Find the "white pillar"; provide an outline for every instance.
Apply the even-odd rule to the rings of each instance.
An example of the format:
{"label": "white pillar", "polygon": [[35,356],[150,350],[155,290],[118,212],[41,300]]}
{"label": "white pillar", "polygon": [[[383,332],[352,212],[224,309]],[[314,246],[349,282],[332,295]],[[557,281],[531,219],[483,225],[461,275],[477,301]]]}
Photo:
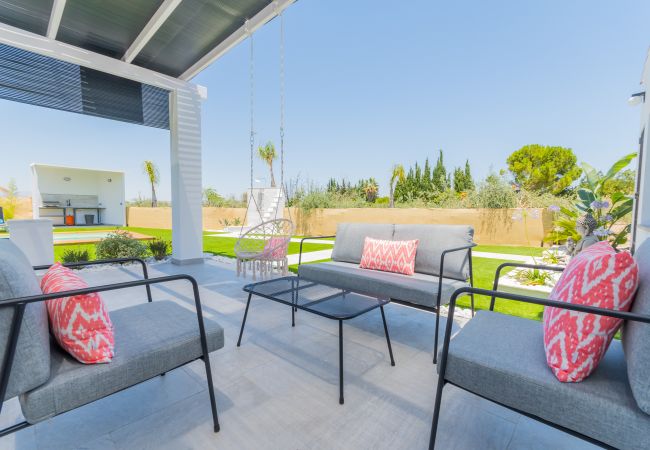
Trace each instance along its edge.
{"label": "white pillar", "polygon": [[201,102],[205,95],[205,89],[197,85],[191,88],[174,90],[170,95],[171,176],[172,210],[172,244],[173,248],[172,261],[177,264],[187,264],[203,262],[202,215],[202,175],[201,120]]}
{"label": "white pillar", "polygon": [[647,90],[650,85],[650,51],[646,60],[642,78],[642,91],[645,91],[644,101],[641,106],[641,129],[640,134],[643,139],[639,146],[642,151],[640,158],[639,170],[637,176],[640,180],[638,204],[637,226],[636,232],[635,247],[639,247],[644,241],[650,239],[650,94]]}

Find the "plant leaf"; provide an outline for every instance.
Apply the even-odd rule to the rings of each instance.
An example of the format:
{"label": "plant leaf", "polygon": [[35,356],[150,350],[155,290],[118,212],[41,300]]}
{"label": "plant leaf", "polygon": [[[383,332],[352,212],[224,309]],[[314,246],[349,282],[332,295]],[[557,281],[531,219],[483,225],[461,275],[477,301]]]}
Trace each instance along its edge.
{"label": "plant leaf", "polygon": [[599,179],[599,175],[597,170],[587,163],[583,161],[582,168],[585,175],[585,178],[591,189],[594,193],[597,189]]}
{"label": "plant leaf", "polygon": [[613,177],[624,168],[629,165],[629,164],[637,155],[636,151],[627,155],[623,157],[614,163],[605,175],[601,183]]}

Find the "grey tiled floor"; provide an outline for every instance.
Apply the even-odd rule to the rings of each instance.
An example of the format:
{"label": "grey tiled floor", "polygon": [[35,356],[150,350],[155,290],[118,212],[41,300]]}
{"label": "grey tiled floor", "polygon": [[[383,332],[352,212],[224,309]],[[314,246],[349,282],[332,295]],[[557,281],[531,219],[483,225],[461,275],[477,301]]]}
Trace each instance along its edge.
{"label": "grey tiled floor", "polygon": [[[306,313],[298,313],[296,328],[290,327],[290,308],[261,299],[253,300],[241,348],[235,346],[246,298],[241,289],[245,281],[236,278],[230,266],[210,261],[202,265],[179,267],[164,263],[151,268],[152,276],[186,272],[199,279],[205,315],[219,322],[225,328],[226,346],[211,355],[221,427],[221,433],[212,433],[207,387],[202,363],[196,362],[130,389],[47,421],[0,440],[0,449],[136,449],[141,448],[162,449],[422,449],[427,447],[433,406],[436,375],[431,359],[433,340],[433,315],[397,305],[388,305],[386,312],[396,363],[395,367],[390,366],[380,314],[372,312],[344,325],[345,379],[345,405],[338,405],[338,326],[335,322]],[[440,449],[578,449],[591,447],[586,443],[450,386],[445,388],[438,444]],[[83,275],[91,285],[132,279],[138,276],[137,268],[113,268],[99,272],[87,271]],[[184,306],[192,308],[193,302],[186,284],[178,282],[154,289],[154,300],[174,297]],[[144,300],[144,288],[104,294],[110,309],[115,309]],[[4,427],[20,419],[19,405],[15,399],[7,402],[0,417],[0,426]]]}

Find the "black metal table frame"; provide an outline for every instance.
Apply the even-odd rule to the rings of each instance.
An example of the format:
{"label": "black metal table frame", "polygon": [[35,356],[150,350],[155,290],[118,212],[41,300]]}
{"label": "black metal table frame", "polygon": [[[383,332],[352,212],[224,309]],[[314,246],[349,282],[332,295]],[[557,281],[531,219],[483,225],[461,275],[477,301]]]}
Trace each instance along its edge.
{"label": "black metal table frame", "polygon": [[[291,307],[292,317],[292,327],[295,327],[295,314],[298,309],[333,320],[338,320],[339,326],[339,403],[344,405],[343,344],[343,321],[353,319],[373,310],[379,308],[381,313],[385,335],[389,352],[391,363],[391,367],[395,365],[384,309],[384,305],[390,303],[390,299],[382,299],[375,296],[365,294],[361,292],[346,290],[320,283],[302,279],[294,276],[290,276],[277,279],[267,280],[250,284],[243,287],[244,291],[248,292],[248,298],[236,347],[240,347],[244,329],[247,318],[251,300],[253,295],[268,299]],[[337,317],[318,311],[309,308],[310,306],[327,301],[346,294],[351,293],[374,298],[377,300],[377,304],[365,309],[360,310],[352,315],[344,317]],[[332,295],[301,305],[297,303],[298,297],[297,291],[316,285],[321,285],[330,287],[339,291],[334,295]],[[292,283],[292,288],[279,291],[272,294],[265,294],[255,291],[254,288],[259,285],[276,282],[283,279],[286,280],[291,279]],[[278,295],[291,293],[291,302],[282,299],[277,297]],[[300,285],[300,281],[303,281],[308,284]]]}

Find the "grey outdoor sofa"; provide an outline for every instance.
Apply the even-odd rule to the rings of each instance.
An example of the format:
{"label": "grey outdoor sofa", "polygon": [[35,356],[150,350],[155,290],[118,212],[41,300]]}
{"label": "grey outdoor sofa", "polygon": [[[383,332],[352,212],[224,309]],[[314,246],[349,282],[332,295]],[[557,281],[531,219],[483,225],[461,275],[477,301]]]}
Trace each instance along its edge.
{"label": "grey outdoor sofa", "polygon": [[[42,294],[36,274],[23,253],[8,239],[0,239],[0,379],[0,399],[5,400],[18,396],[25,421],[0,431],[2,436],[92,402],[160,375],[200,358],[204,359],[215,432],[219,431],[219,426],[209,358],[209,353],[224,346],[224,335],[222,327],[214,321],[203,318],[197,282],[189,275],[176,275],[149,279],[145,262],[135,259],[108,260],[113,263],[138,262],[142,264],[145,279],[47,295]],[[112,362],[105,364],[83,365],[59,348],[49,333],[45,300],[87,293],[138,287],[146,287],[146,302],[110,312],[115,334],[115,355]],[[179,280],[192,284],[196,313],[172,301],[152,301],[150,285]],[[103,263],[108,261],[94,261],[83,265]]]}
{"label": "grey outdoor sofa", "polygon": [[[418,224],[411,225],[391,224],[342,223],[337,226],[336,236],[307,237],[301,240],[299,267],[299,276],[314,281],[366,294],[389,297],[392,302],[404,304],[436,314],[434,353],[434,364],[437,359],[439,316],[440,307],[448,303],[455,290],[473,285],[471,250],[476,244],[473,243],[473,227],[466,225],[440,225]],[[415,272],[413,276],[359,268],[365,237],[388,240],[419,240],[415,263]],[[332,255],[332,261],[313,264],[300,264],[302,255],[302,243],[309,239],[321,239],[336,237]],[[472,312],[474,307],[474,299],[472,294]]]}
{"label": "grey outdoor sofa", "polygon": [[[429,449],[434,449],[440,413],[441,399],[444,385],[449,383],[532,418],[605,448],[638,449],[650,449],[650,241],[646,241],[636,250],[635,257],[640,268],[639,276],[640,284],[631,311],[627,313],[499,292],[497,282],[500,269],[506,266],[535,267],[531,265],[507,263],[498,268],[494,291],[472,288],[464,288],[454,293],[450,304],[443,346],[438,367],[439,374]],[[620,318],[624,320],[622,339],[613,341],[596,370],[584,381],[577,383],[560,383],[546,365],[541,322],[493,312],[495,297]],[[451,339],[454,309],[457,296],[469,292],[492,296],[490,311],[480,311]],[[541,266],[551,270],[562,270],[555,267]]]}

